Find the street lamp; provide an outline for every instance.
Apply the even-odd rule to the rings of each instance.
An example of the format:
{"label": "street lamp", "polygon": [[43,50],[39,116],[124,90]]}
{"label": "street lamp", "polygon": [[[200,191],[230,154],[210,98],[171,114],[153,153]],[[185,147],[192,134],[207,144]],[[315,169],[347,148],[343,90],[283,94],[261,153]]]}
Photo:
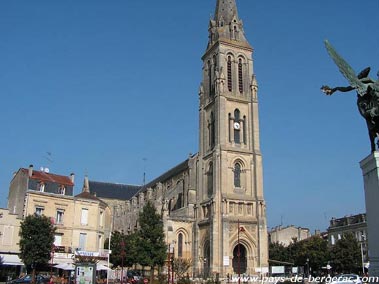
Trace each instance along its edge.
{"label": "street lamp", "polygon": [[123,284],[123,276],[124,278],[123,271],[124,262],[125,248],[125,243],[123,238],[121,241],[121,267],[122,265],[121,270],[121,284]]}
{"label": "street lamp", "polygon": [[172,269],[171,276],[171,283],[174,284],[174,271],[175,273],[174,268],[174,246],[173,248],[173,252],[171,258],[171,265]]}
{"label": "street lamp", "polygon": [[170,282],[170,250],[171,246],[172,245],[168,244],[168,249],[167,253],[168,251],[167,256],[168,256],[167,263],[167,279],[168,277],[167,282],[169,284]]}
{"label": "street lamp", "polygon": [[363,244],[363,243],[365,240],[365,235],[362,235],[361,238],[360,246],[361,250],[361,254],[362,266],[362,274],[363,272],[362,276],[366,275],[365,274],[364,259]]}
{"label": "street lamp", "polygon": [[246,230],[242,227],[240,227],[240,223],[238,218],[238,246],[237,251],[238,249],[237,253],[238,261],[238,284],[240,284],[240,258],[241,254],[240,249],[240,232],[244,232]]}
{"label": "street lamp", "polygon": [[52,278],[53,272],[54,258],[55,246],[56,245],[52,244],[51,253],[51,265],[50,278]]}

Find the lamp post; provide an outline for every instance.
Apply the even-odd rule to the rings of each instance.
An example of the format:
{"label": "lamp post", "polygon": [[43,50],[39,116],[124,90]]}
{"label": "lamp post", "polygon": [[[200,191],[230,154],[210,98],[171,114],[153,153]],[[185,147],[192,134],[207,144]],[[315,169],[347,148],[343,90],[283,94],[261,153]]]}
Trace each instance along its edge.
{"label": "lamp post", "polygon": [[240,248],[240,232],[244,232],[246,230],[242,227],[240,227],[240,223],[238,218],[238,232],[237,236],[238,240],[237,254],[238,260],[238,284],[240,284],[240,259],[241,255]]}
{"label": "lamp post", "polygon": [[173,252],[171,258],[171,265],[172,269],[171,278],[172,284],[174,284],[174,246],[173,248]]}
{"label": "lamp post", "polygon": [[167,257],[168,255],[167,264],[167,278],[168,282],[167,283],[169,284],[170,282],[170,247],[171,247],[169,243],[168,246],[168,250]]}
{"label": "lamp post", "polygon": [[52,278],[53,272],[54,258],[55,246],[56,245],[52,244],[51,255],[51,268],[50,275],[50,279]]}
{"label": "lamp post", "polygon": [[365,274],[364,261],[363,243],[365,240],[365,235],[362,235],[361,238],[360,246],[361,250],[361,254],[362,266],[362,276],[366,275]]}
{"label": "lamp post", "polygon": [[125,248],[125,243],[123,238],[121,241],[121,284],[123,284],[123,276],[124,278],[123,271],[124,262]]}

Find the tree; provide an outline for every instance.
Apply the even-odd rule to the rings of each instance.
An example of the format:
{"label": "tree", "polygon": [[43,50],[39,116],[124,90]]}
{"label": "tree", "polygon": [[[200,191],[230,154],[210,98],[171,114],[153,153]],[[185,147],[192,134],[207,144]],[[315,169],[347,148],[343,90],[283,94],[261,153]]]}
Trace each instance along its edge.
{"label": "tree", "polygon": [[[122,262],[122,250],[123,252],[122,245],[123,242],[125,246],[126,241],[126,235],[122,232],[116,231],[112,232],[110,247],[111,245],[111,248],[110,248],[112,252],[110,256],[110,261],[115,267],[117,266],[121,266]],[[109,243],[107,242],[106,246]],[[124,253],[125,251],[125,247],[124,248]]]}
{"label": "tree", "polygon": [[184,277],[187,272],[192,265],[192,261],[190,259],[180,258],[175,258],[173,262],[173,271],[175,272],[179,279],[183,280]]}
{"label": "tree", "polygon": [[164,238],[163,223],[161,217],[157,212],[153,204],[149,201],[148,201],[139,215],[139,222],[140,228],[138,234],[138,243],[139,253],[138,262],[143,266],[149,266],[151,269],[151,275],[150,283],[153,283],[154,275],[154,268],[157,266],[162,266],[166,259],[166,251],[167,247],[165,243]]}
{"label": "tree", "polygon": [[361,262],[361,257],[359,245],[353,234],[344,234],[341,239],[337,241],[331,249],[331,258],[332,266],[334,270],[341,273],[358,272],[360,268]]}
{"label": "tree", "polygon": [[271,260],[278,261],[289,262],[290,260],[290,258],[289,249],[282,244],[283,243],[276,242],[274,243],[270,243],[269,246],[269,259]]}
{"label": "tree", "polygon": [[314,272],[321,271],[322,267],[325,266],[330,258],[329,253],[328,245],[327,241],[323,239],[318,236],[313,236],[307,239],[299,241],[296,240],[287,247],[289,256],[289,260],[297,266],[304,266],[306,272]]}
{"label": "tree", "polygon": [[26,266],[32,267],[32,283],[36,282],[35,281],[35,277],[36,271],[42,266],[47,265],[50,259],[55,237],[54,234],[56,229],[49,218],[45,216],[33,215],[28,215],[21,223],[20,230],[19,234],[20,238],[19,246],[20,244],[20,257]]}
{"label": "tree", "polygon": [[125,250],[126,250],[124,263],[126,263],[126,266],[130,267],[138,263],[139,257],[139,250],[138,246],[140,241],[140,235],[137,231],[126,236],[125,245]]}

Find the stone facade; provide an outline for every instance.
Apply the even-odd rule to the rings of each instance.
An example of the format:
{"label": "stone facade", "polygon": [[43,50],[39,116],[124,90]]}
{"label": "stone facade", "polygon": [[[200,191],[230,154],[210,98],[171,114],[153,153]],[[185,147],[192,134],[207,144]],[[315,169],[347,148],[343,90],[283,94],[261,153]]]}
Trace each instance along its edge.
{"label": "stone facade", "polygon": [[285,246],[287,246],[294,242],[294,240],[300,241],[308,238],[311,237],[310,229],[306,228],[296,227],[292,225],[291,226],[283,227],[280,226],[276,227],[269,232],[269,235],[270,243],[279,243]]}
{"label": "stone facade", "polygon": [[342,236],[349,233],[354,235],[361,247],[361,251],[363,255],[365,264],[368,262],[368,240],[367,225],[366,214],[359,214],[355,215],[347,216],[340,218],[333,218],[330,220],[330,224],[327,230],[328,234],[328,241],[330,245],[334,245],[338,240],[342,238]]}
{"label": "stone facade", "polygon": [[[244,36],[243,24],[238,15],[235,1],[226,1],[218,0],[214,19],[209,22],[209,42],[203,58],[203,77],[199,92],[199,152],[144,186],[128,200],[120,200],[114,207],[113,224],[123,224],[125,233],[138,229],[138,214],[147,200],[151,200],[162,215],[168,245],[170,245],[176,257],[192,258],[194,276],[208,276],[213,273],[224,277],[228,274],[246,273],[255,274],[263,267],[268,267],[268,242],[266,224],[266,211],[263,190],[263,181],[262,158],[260,148],[258,104],[258,87],[253,67],[252,48]],[[237,267],[237,259],[238,245],[240,252],[240,272]],[[102,200],[108,200],[101,191],[96,194]],[[122,209],[118,214],[116,209]]]}
{"label": "stone facade", "polygon": [[[88,181],[84,184],[82,193],[73,196],[74,179],[72,174],[70,177],[48,173],[43,171],[35,171],[32,166],[28,169],[20,169],[13,178],[10,185],[8,202],[9,210],[13,213],[7,216],[7,222],[17,217],[20,220],[29,215],[36,214],[40,214],[49,217],[56,227],[54,255],[53,263],[65,263],[72,262],[72,258],[75,251],[82,251],[94,253],[97,255],[103,254],[104,242],[109,236],[111,228],[111,212],[107,204],[88,192]],[[14,235],[14,241],[18,243],[19,238],[18,233]]]}
{"label": "stone facade", "polygon": [[379,223],[377,218],[379,211],[378,207],[379,193],[379,151],[375,151],[365,158],[360,162],[360,166],[362,171],[364,183],[365,198],[365,202],[367,217],[368,237],[365,239],[368,239],[368,246],[370,262],[369,273],[370,276],[379,277],[379,245],[378,241],[379,237]]}
{"label": "stone facade", "polygon": [[12,253],[16,254],[19,253],[19,240],[18,236],[20,228],[20,224],[21,220],[14,214],[10,214],[8,209],[0,209],[0,253]]}

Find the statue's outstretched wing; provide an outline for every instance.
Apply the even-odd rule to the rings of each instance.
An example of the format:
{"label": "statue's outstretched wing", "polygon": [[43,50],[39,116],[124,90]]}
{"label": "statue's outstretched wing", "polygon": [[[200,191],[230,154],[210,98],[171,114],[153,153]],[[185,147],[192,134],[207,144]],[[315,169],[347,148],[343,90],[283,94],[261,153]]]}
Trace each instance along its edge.
{"label": "statue's outstretched wing", "polygon": [[329,40],[325,40],[325,45],[328,52],[330,56],[338,67],[340,71],[343,75],[349,82],[351,86],[352,87],[357,90],[358,94],[362,96],[366,93],[367,89],[367,86],[358,79],[357,76],[352,68],[336,51],[333,47],[328,41]]}
{"label": "statue's outstretched wing", "polygon": [[[371,87],[376,93],[378,97],[379,95],[379,77],[378,80],[373,83]],[[378,78],[379,76],[379,71],[378,73]]]}

